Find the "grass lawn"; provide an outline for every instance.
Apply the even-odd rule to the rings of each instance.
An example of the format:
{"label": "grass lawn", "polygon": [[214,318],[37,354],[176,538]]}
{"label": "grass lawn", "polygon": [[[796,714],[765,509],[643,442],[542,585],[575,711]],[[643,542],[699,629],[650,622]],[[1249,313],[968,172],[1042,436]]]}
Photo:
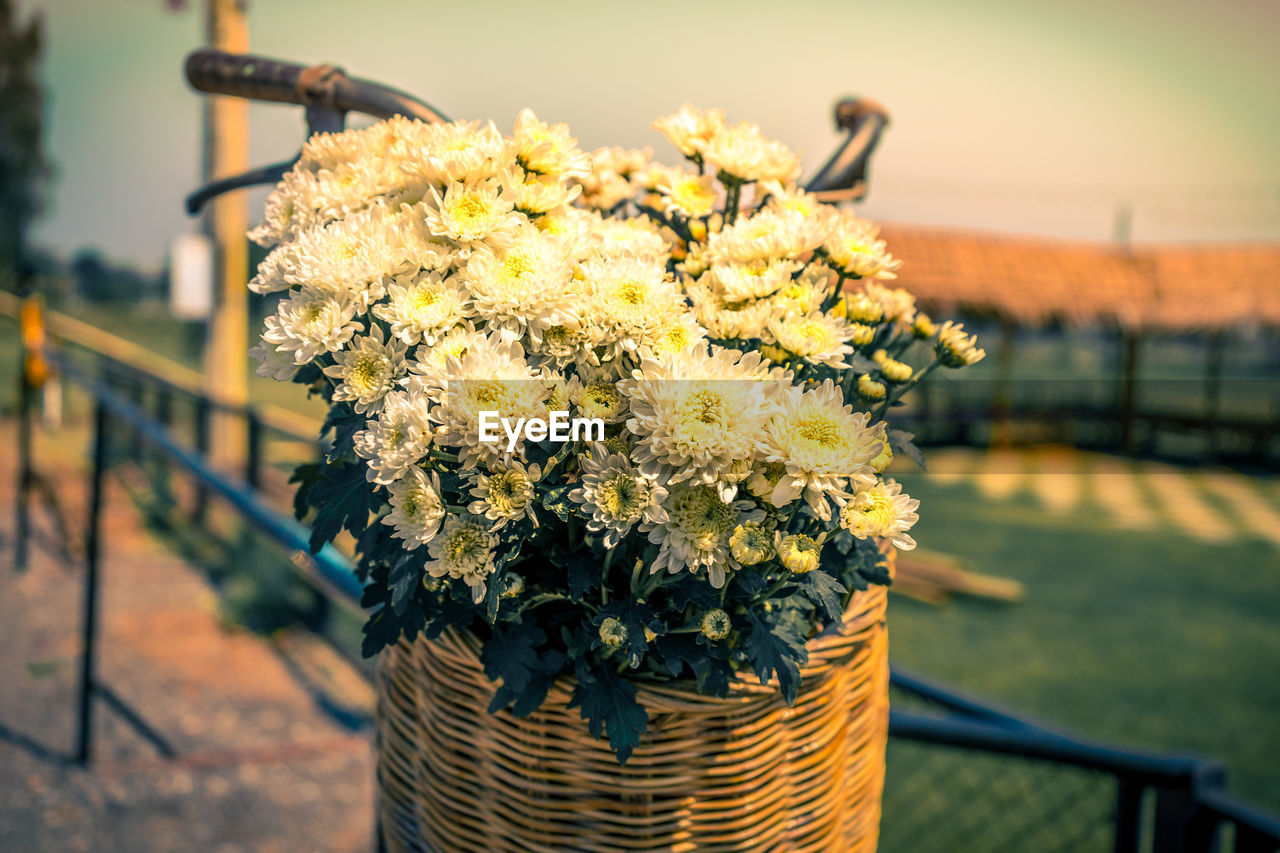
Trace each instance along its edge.
{"label": "grass lawn", "polygon": [[1196,753],[1221,760],[1229,767],[1232,791],[1270,809],[1280,810],[1280,552],[1260,539],[1215,546],[1164,533],[1103,529],[1089,511],[1055,517],[1018,502],[991,503],[966,485],[936,485],[917,474],[902,477],[908,492],[922,500],[921,520],[913,532],[923,547],[967,557],[977,569],[1022,581],[1027,598],[1016,605],[959,599],[938,608],[893,595],[890,606],[892,661],[1084,735],[1140,747]]}

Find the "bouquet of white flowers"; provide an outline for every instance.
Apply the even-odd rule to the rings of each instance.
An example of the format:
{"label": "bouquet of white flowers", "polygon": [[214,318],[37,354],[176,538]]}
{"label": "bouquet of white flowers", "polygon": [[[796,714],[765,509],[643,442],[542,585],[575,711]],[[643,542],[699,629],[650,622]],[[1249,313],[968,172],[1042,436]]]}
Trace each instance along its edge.
{"label": "bouquet of white flowers", "polygon": [[800,158],[751,123],[727,124],[722,111],[685,108],[654,123],[689,161],[682,168],[653,164],[648,151],[605,149],[586,155],[563,124],[547,125],[525,110],[508,137],[489,123],[430,124],[395,118],[363,129],[315,136],[272,194],[253,239],[274,247],[249,285],[257,293],[284,293],[256,348],[262,374],[305,384],[330,403],[326,459],[298,470],[297,513],[310,519],[317,549],[344,529],[354,536],[367,607],[365,654],[422,632],[471,631],[482,641],[485,673],[501,683],[491,708],[531,713],[560,674],[576,675],[575,700],[594,735],[604,733],[624,761],[646,726],[633,681],[691,678],[701,692],[723,696],[742,668],[794,698],[807,638],[839,619],[850,594],[889,580],[877,541],[909,549],[918,503],[882,474],[896,451],[918,457],[908,435],[887,428],[884,415],[930,369],[968,365],[984,355],[959,325],[934,326],[906,292],[883,285],[899,266],[870,224],[799,189]]}

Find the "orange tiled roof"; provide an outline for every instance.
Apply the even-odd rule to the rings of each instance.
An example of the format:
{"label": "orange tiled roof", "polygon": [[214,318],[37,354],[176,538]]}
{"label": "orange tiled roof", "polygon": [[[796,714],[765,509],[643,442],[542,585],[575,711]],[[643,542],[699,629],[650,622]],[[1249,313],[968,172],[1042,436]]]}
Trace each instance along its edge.
{"label": "orange tiled roof", "polygon": [[1013,236],[890,223],[881,232],[894,256],[903,259],[898,282],[916,295],[922,305],[943,315],[958,309],[996,312],[1024,325],[1106,322],[1136,327],[1182,330],[1225,327],[1255,322],[1280,328],[1280,244],[1124,245]]}

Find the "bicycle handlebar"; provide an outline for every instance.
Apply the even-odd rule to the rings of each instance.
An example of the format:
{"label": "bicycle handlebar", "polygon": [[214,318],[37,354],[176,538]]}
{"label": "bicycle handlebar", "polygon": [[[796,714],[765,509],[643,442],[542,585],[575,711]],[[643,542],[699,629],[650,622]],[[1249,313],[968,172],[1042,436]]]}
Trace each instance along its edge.
{"label": "bicycle handlebar", "polygon": [[211,49],[193,51],[186,59],[185,68],[187,79],[193,88],[204,93],[333,110],[341,113],[358,112],[380,119],[401,115],[429,122],[444,122],[450,119],[429,104],[401,91],[365,80],[348,77],[341,68],[331,65],[304,66],[253,55],[235,54]]}

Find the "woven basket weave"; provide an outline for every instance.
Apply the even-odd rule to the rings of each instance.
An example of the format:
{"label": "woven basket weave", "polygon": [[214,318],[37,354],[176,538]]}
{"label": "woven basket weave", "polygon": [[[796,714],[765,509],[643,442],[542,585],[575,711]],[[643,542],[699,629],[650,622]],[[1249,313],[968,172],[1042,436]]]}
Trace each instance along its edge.
{"label": "woven basket weave", "polygon": [[812,639],[797,701],[789,708],[774,689],[739,678],[728,698],[703,697],[681,683],[639,685],[638,698],[650,715],[649,729],[626,765],[620,767],[606,744],[591,737],[577,709],[567,710],[572,682],[557,681],[542,708],[527,718],[485,712],[495,689],[478,662],[479,643],[473,636],[447,633],[433,641],[402,641],[384,652],[380,666],[377,743],[381,827],[390,850],[438,853],[503,853],[517,851],[738,851],[813,853],[874,851],[878,832],[888,714],[885,588],[875,587],[852,597],[842,633],[831,631]]}

